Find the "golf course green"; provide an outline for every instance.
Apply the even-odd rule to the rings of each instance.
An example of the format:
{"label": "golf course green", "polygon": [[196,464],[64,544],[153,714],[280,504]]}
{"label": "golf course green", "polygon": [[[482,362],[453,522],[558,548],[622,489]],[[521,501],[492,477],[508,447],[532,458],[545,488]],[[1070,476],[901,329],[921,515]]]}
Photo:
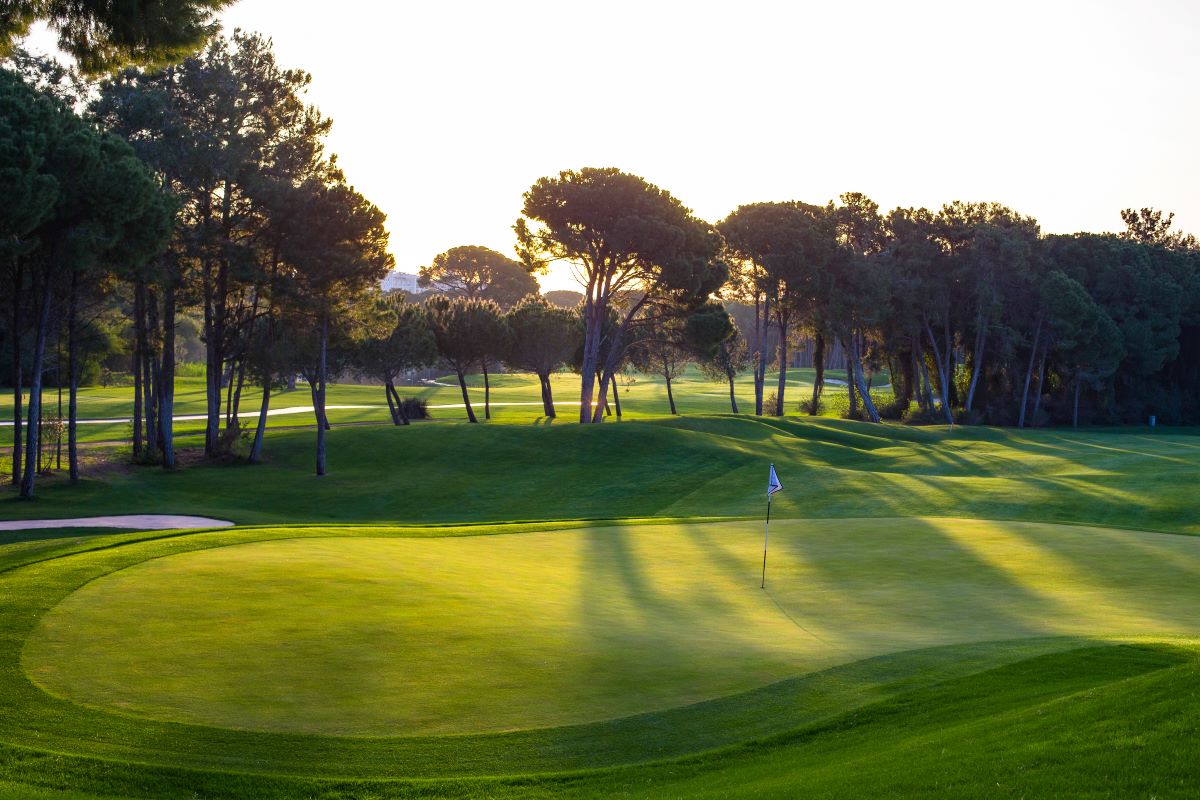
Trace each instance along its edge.
{"label": "golf course green", "polygon": [[657,711],[751,690],[782,679],[873,656],[943,644],[1061,635],[1115,638],[1182,637],[1200,629],[1200,539],[1066,526],[945,519],[782,521],[776,525],[768,591],[757,588],[760,533],[754,523],[716,523],[534,532],[497,537],[399,538],[279,538],[149,560],[89,583],[46,614],[24,647],[23,666],[33,680],[54,696],[165,720],[242,729],[357,736],[439,734],[554,727]]}
{"label": "golf course green", "polygon": [[[101,472],[75,486],[49,479],[34,504],[0,498],[0,519],[130,512],[195,514],[236,521],[231,529],[129,533],[72,529],[4,532],[0,542],[0,798],[73,800],[108,798],[685,797],[1190,797],[1200,779],[1193,753],[1200,701],[1200,528],[1193,512],[1200,448],[1191,429],[1073,431],[881,426],[830,419],[771,419],[695,413],[592,427],[510,420],[481,425],[337,426],[330,433],[330,476],[311,478],[311,430],[272,431],[265,465],[201,464],[170,475],[148,467]],[[786,487],[773,503],[766,589],[760,588],[766,463],[774,461]]]}

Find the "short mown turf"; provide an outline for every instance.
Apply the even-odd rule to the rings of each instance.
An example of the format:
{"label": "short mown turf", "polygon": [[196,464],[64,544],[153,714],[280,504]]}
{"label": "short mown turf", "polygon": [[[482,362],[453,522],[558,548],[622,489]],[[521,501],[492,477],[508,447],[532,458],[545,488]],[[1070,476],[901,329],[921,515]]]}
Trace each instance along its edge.
{"label": "short mown turf", "polygon": [[43,689],[78,702],[169,720],[244,729],[343,735],[397,736],[553,727],[658,711],[753,689],[779,680],[876,655],[941,644],[1055,635],[1116,637],[1185,636],[1200,628],[1200,587],[1190,566],[1200,563],[1200,539],[1090,528],[948,519],[777,521],[769,566],[770,588],[760,590],[761,531],[755,522],[538,531],[497,537],[385,538],[389,530],[350,529],[340,538],[286,538],[294,529],[262,530],[262,541],[149,560],[91,582],[44,616],[23,650],[24,669]]}
{"label": "short mown turf", "polygon": [[[712,415],[588,427],[504,424],[337,428],[330,434],[332,475],[311,477],[312,431],[272,432],[266,465],[114,470],[74,488],[48,480],[37,503],[0,500],[0,516],[71,516],[132,510],[197,513],[266,525],[187,534],[42,531],[7,535],[0,543],[0,799],[73,800],[105,798],[680,797],[1193,797],[1200,778],[1194,751],[1200,716],[1200,537],[1195,508],[1200,442],[1190,431],[1014,431],[876,426],[832,420],[765,420]],[[786,485],[774,504],[767,591],[757,589],[766,462],[775,461]]]}
{"label": "short mown turf", "polygon": [[329,434],[329,476],[315,478],[312,431],[283,431],[268,436],[266,465],[210,464],[167,474],[154,467],[124,468],[71,487],[59,479],[42,483],[37,502],[19,503],[12,488],[0,485],[0,518],[81,516],[104,513],[188,513],[248,523],[457,523],[641,517],[759,517],[763,514],[767,462],[775,461],[785,485],[772,510],[776,517],[948,516],[1103,524],[1123,528],[1200,533],[1194,488],[1200,483],[1200,439],[1194,432],[1166,429],[1140,432],[919,428],[806,418],[780,420],[725,416],[691,416],[592,426],[479,425],[336,427]]}

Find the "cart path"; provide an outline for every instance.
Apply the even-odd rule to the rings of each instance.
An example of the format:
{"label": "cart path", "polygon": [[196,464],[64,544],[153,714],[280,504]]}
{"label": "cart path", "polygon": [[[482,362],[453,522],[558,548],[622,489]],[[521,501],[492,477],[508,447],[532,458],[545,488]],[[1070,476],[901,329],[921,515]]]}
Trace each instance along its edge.
{"label": "cart path", "polygon": [[115,528],[129,530],[164,530],[230,527],[235,523],[228,521],[196,516],[151,514],[136,514],[57,519],[20,520],[0,521],[0,531],[66,528]]}

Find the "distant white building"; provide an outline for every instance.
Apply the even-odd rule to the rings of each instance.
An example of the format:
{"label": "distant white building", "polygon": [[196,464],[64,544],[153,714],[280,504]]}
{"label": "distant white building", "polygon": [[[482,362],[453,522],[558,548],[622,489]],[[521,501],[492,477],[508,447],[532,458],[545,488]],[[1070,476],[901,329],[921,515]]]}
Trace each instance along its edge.
{"label": "distant white building", "polygon": [[390,291],[399,290],[409,294],[413,294],[422,291],[418,284],[418,275],[399,271],[391,271],[383,280],[381,286],[384,291]]}

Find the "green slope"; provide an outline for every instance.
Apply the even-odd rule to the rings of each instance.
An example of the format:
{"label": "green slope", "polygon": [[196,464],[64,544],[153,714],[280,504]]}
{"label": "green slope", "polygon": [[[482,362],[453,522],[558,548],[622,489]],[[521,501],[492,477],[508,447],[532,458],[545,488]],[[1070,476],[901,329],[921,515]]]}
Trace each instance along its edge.
{"label": "green slope", "polygon": [[775,461],[786,487],[772,513],[783,517],[946,516],[1098,523],[1127,528],[1200,533],[1200,519],[1194,513],[1194,487],[1200,477],[1200,439],[1190,430],[1151,433],[1034,431],[964,428],[912,428],[820,419],[763,420],[719,415],[660,419],[599,426],[456,425],[333,429],[329,437],[331,475],[319,480],[313,476],[313,433],[306,431],[275,432],[269,436],[267,465],[204,465],[167,475],[152,467],[114,470],[74,488],[57,479],[44,481],[39,501],[19,504],[11,487],[0,487],[0,519],[157,511],[202,514],[247,523],[330,522],[366,523],[491,521],[634,517],[761,516],[767,461]]}

